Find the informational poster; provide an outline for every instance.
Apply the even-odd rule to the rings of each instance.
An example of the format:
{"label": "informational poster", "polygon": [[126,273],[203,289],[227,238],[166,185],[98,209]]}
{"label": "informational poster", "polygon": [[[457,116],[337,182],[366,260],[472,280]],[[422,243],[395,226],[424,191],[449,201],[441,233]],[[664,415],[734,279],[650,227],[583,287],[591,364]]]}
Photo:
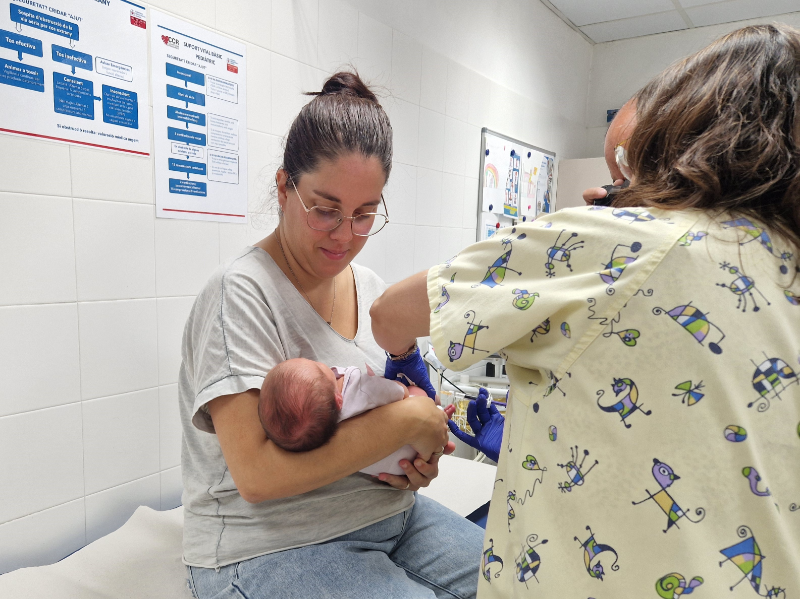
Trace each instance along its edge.
{"label": "informational poster", "polygon": [[480,195],[479,240],[491,237],[496,229],[534,218],[541,212],[552,212],[552,183],[555,154],[483,128],[482,132],[483,146],[480,177]]}
{"label": "informational poster", "polygon": [[149,156],[150,152],[149,99],[147,60],[147,27],[145,6],[125,0],[0,0],[0,131],[14,134]]}
{"label": "informational poster", "polygon": [[245,223],[247,214],[246,46],[241,43],[151,9],[151,50],[156,177],[156,210],[157,217]]}

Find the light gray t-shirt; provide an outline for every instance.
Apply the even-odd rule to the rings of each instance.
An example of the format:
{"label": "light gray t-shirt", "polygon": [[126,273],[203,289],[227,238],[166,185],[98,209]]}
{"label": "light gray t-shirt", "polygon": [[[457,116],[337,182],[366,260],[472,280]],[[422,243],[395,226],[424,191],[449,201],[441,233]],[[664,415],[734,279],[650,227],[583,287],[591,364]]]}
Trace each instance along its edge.
{"label": "light gray t-shirt", "polygon": [[312,308],[265,251],[250,246],[215,272],[197,297],[184,330],[178,388],[183,434],[182,458],[184,521],[183,560],[186,565],[215,568],[269,553],[321,542],[354,531],[408,509],[414,502],[412,493],[395,490],[360,472],[313,491],[293,497],[250,504],[240,496],[228,470],[209,415],[201,407],[217,397],[261,388],[266,373],[280,361],[301,357],[330,364],[368,365],[382,375],[386,356],[373,339],[369,311],[372,302],[387,288],[384,282],[368,269],[352,264],[358,298],[358,331],[354,340],[347,340],[332,329]]}

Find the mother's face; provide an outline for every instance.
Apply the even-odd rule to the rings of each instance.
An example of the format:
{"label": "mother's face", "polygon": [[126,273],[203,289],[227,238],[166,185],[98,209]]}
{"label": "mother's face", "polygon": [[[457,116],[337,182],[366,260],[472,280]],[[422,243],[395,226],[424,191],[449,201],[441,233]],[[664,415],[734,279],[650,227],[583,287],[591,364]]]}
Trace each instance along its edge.
{"label": "mother's face", "polygon": [[380,161],[375,157],[365,157],[357,152],[341,156],[331,161],[323,160],[313,172],[302,174],[296,183],[297,193],[287,178],[285,171],[280,170],[277,176],[278,200],[283,213],[281,232],[292,253],[303,269],[311,275],[320,278],[330,278],[342,271],[362,249],[368,238],[352,234],[350,221],[346,220],[333,231],[317,231],[308,227],[307,214],[300,199],[308,209],[317,206],[339,209],[346,217],[368,212],[381,212],[380,199],[386,180]]}

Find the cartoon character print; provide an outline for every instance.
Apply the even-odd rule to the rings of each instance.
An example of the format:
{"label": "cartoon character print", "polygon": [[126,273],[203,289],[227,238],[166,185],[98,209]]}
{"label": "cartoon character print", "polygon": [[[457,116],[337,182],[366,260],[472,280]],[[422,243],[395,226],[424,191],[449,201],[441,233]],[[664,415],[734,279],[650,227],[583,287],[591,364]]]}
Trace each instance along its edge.
{"label": "cartoon character print", "polygon": [[[784,262],[791,260],[793,256],[792,254],[784,251],[776,255],[771,238],[765,229],[755,224],[747,218],[740,218],[722,222],[722,226],[727,229],[734,228],[744,233],[752,238],[740,243],[740,247],[757,240],[764,249]],[[788,273],[788,269],[785,264],[781,264],[779,269],[782,274]]]}
{"label": "cartoon character print", "polygon": [[[474,288],[480,285],[485,285],[491,288],[502,285],[508,270],[521,276],[521,272],[512,269],[508,266],[512,253],[512,243],[514,240],[510,237],[505,237],[501,241],[504,252],[489,266],[485,275],[482,281],[472,286]],[[515,240],[521,240],[526,238],[526,234],[522,233]],[[512,228],[512,234],[516,233],[516,228]]]}
{"label": "cartoon character print", "polygon": [[698,382],[696,385],[690,380],[678,384],[675,389],[680,391],[677,394],[673,393],[672,397],[681,397],[681,402],[692,406],[698,403],[706,395],[698,391],[704,387],[703,381]]}
{"label": "cartoon character print", "polygon": [[758,489],[761,478],[757,470],[753,467],[743,467],[742,474],[748,480],[751,492],[755,495],[763,497],[772,495],[771,494],[768,487],[764,492]]}
{"label": "cartoon character print", "polygon": [[[444,299],[436,307],[433,312],[434,314],[439,312],[450,300],[450,296],[446,288],[446,284],[442,284],[442,290],[441,295]],[[450,283],[454,283],[455,273],[451,276]]]}
{"label": "cartoon character print", "polygon": [[489,326],[484,326],[479,322],[475,323],[476,313],[471,310],[465,313],[464,318],[468,320],[467,329],[462,343],[458,343],[451,341],[448,350],[448,355],[451,362],[458,360],[462,355],[465,348],[471,350],[473,354],[477,351],[489,353],[487,350],[482,350],[475,347],[477,336],[481,330],[489,328]]}
{"label": "cartoon character print", "polygon": [[627,422],[627,419],[638,410],[647,416],[651,415],[652,411],[642,409],[638,401],[639,394],[638,389],[634,381],[628,378],[614,378],[612,385],[612,390],[617,398],[622,394],[625,394],[614,404],[609,406],[605,406],[600,403],[600,399],[604,396],[605,392],[602,388],[596,392],[598,407],[605,412],[613,413],[615,412],[619,414],[623,423],[627,429],[631,429],[631,424]]}
{"label": "cartoon character print", "polygon": [[708,232],[704,231],[693,232],[689,231],[681,237],[678,241],[680,246],[691,246],[693,242],[701,240],[708,235]]}
{"label": "cartoon character print", "polygon": [[721,337],[715,342],[708,342],[708,348],[715,354],[722,354],[722,349],[719,345],[726,337],[724,333],[721,329],[709,321],[706,313],[695,307],[690,302],[685,305],[680,305],[668,311],[660,307],[654,307],[651,312],[655,315],[667,314],[690,334],[701,346],[710,333],[712,328],[719,332]]}
{"label": "cartoon character print", "polygon": [[643,245],[639,242],[633,242],[631,245],[617,244],[612,252],[610,259],[605,266],[605,268],[598,273],[603,282],[607,284],[606,293],[612,296],[615,292],[614,283],[619,279],[626,268],[631,264],[637,260],[638,256],[633,257],[629,256],[616,256],[618,248],[629,248],[632,253],[637,254],[641,249]]}
{"label": "cartoon character print", "polygon": [[492,575],[493,574],[495,578],[499,577],[503,567],[503,561],[501,557],[494,554],[493,543],[493,539],[489,538],[489,547],[483,552],[481,564],[481,572],[484,578],[487,582],[491,583]]}
{"label": "cartoon character print", "polygon": [[776,587],[768,588],[761,594],[763,566],[766,558],[763,554],[750,528],[744,524],[737,529],[737,535],[743,540],[719,551],[726,558],[718,564],[721,568],[727,561],[736,566],[745,576],[728,589],[732,590],[746,579],[759,596],[771,598],[785,597],[785,590]]}
{"label": "cartoon character print", "polygon": [[564,262],[571,273],[573,270],[570,260],[573,251],[584,248],[584,241],[582,240],[569,243],[573,238],[578,236],[576,232],[571,233],[567,239],[561,244],[561,237],[566,231],[566,229],[562,229],[553,245],[547,249],[547,259],[545,264],[547,277],[551,278],[555,276],[555,264],[559,262]]}
{"label": "cartoon character print", "polygon": [[535,328],[532,330],[532,334],[530,338],[530,342],[533,342],[536,337],[540,335],[546,335],[550,330],[550,319],[548,318]]}
{"label": "cartoon character print", "polygon": [[583,472],[583,466],[586,459],[589,455],[589,451],[585,448],[580,463],[578,463],[579,454],[577,445],[570,448],[571,454],[571,460],[564,464],[557,464],[558,467],[565,469],[568,480],[558,484],[558,489],[563,493],[571,492],[574,487],[583,485],[588,474],[600,462],[596,459],[589,469]]}
{"label": "cartoon character print", "polygon": [[620,567],[617,563],[619,558],[617,552],[609,545],[597,543],[594,535],[589,525],[585,526],[590,535],[583,543],[577,536],[573,538],[580,543],[584,553],[584,562],[586,571],[591,577],[602,581],[606,574],[601,562],[597,557],[605,553],[610,553],[614,555],[614,561],[610,567],[611,571],[618,571]]}
{"label": "cartoon character print", "polygon": [[678,573],[669,573],[658,580],[655,585],[656,591],[661,598],[678,600],[683,595],[688,595],[694,592],[700,586],[705,582],[702,577],[695,577],[688,581],[684,576]]}
{"label": "cartoon character print", "polygon": [[788,290],[784,290],[784,295],[788,302],[793,305],[796,306],[800,305],[800,297],[787,289]]}
{"label": "cartoon character print", "polygon": [[515,560],[516,568],[516,577],[519,582],[523,583],[528,587],[527,583],[532,577],[538,584],[538,579],[536,575],[541,565],[541,558],[535,548],[548,543],[547,538],[536,544],[539,535],[532,534],[527,537],[526,542],[527,550],[523,544],[521,552]]}
{"label": "cartoon character print", "polygon": [[769,307],[771,304],[763,294],[756,288],[754,279],[744,274],[740,268],[736,266],[732,266],[726,262],[720,263],[720,268],[738,276],[730,284],[720,283],[715,285],[729,290],[738,297],[737,309],[741,308],[742,312],[746,312],[747,308],[747,296],[749,296],[753,306],[752,311],[757,313],[760,309],[753,294],[753,290],[759,293]]}
{"label": "cartoon character print", "polygon": [[[566,396],[565,392],[560,388],[559,384],[563,378],[556,377],[552,371],[549,371],[550,384],[546,389],[542,397],[548,397],[554,391],[558,391],[563,395],[561,396]],[[571,373],[566,371],[566,375],[571,378]]]}
{"label": "cartoon character print", "polygon": [[544,474],[547,470],[547,467],[542,467],[533,455],[528,454],[522,463],[522,467],[524,470],[534,472],[537,476],[534,477],[530,490],[525,490],[523,497],[518,499],[514,497],[518,504],[524,505],[528,498],[533,497],[537,483],[540,484],[543,482]]}
{"label": "cartoon character print", "polygon": [[516,490],[510,490],[507,495],[507,523],[509,532],[511,531],[510,526],[510,522],[516,517],[515,512],[513,507],[512,502],[516,501]]}
{"label": "cartoon character print", "polygon": [[[588,309],[590,314],[588,319],[600,321],[600,324],[609,329],[601,335],[605,338],[616,336],[628,347],[635,347],[641,334],[638,329],[631,328],[615,331],[614,325],[621,321],[622,313],[622,309],[627,307],[629,300],[617,314],[613,318],[603,317],[598,317],[595,310],[597,303],[596,298],[587,298],[589,305]],[[651,297],[653,294],[653,289],[644,290],[640,288],[631,298],[641,295],[645,297]]]}
{"label": "cartoon character print", "polygon": [[551,442],[553,442],[557,440],[558,430],[557,432],[557,427],[554,425],[550,425],[548,429],[548,437]]}
{"label": "cartoon character print", "polygon": [[782,394],[789,385],[800,383],[797,373],[784,361],[778,357],[768,358],[765,353],[765,360],[758,364],[751,360],[756,367],[752,380],[753,388],[759,393],[760,397],[747,405],[749,408],[757,404],[757,412],[765,412],[770,408],[771,400],[780,399]]}
{"label": "cartoon character print", "polygon": [[705,510],[701,507],[695,509],[695,515],[700,518],[696,521],[690,518],[686,512],[680,507],[667,490],[676,481],[680,479],[670,466],[654,458],[653,463],[652,474],[661,489],[655,493],[651,493],[648,489],[644,489],[648,495],[644,500],[638,501],[632,501],[632,505],[638,505],[652,499],[668,517],[667,526],[663,531],[665,533],[673,526],[679,529],[678,522],[682,517],[693,523],[699,523],[705,516]]}
{"label": "cartoon character print", "polygon": [[567,338],[571,338],[571,329],[569,323],[566,322],[562,322],[560,328],[562,335],[563,335]]}
{"label": "cartoon character print", "polygon": [[512,301],[512,305],[519,310],[526,310],[534,304],[535,298],[539,297],[538,292],[530,293],[526,290],[516,288],[511,292],[515,295]]}
{"label": "cartoon character print", "polygon": [[644,209],[612,209],[612,215],[617,219],[631,223],[640,223],[653,221],[657,218]]}
{"label": "cartoon character print", "polygon": [[728,425],[724,431],[724,435],[725,439],[731,442],[736,443],[742,442],[747,439],[747,431],[743,427],[736,425]]}

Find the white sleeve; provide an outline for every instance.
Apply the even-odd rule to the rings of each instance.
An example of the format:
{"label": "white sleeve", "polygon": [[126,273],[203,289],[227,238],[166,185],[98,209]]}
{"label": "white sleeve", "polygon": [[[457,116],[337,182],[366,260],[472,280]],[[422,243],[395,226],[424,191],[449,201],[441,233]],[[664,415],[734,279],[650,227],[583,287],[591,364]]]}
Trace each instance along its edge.
{"label": "white sleeve", "polygon": [[403,399],[405,394],[403,387],[398,382],[386,379],[382,377],[365,375],[361,372],[360,377],[355,377],[344,391],[343,405],[340,418],[342,420],[355,416],[371,409]]}

